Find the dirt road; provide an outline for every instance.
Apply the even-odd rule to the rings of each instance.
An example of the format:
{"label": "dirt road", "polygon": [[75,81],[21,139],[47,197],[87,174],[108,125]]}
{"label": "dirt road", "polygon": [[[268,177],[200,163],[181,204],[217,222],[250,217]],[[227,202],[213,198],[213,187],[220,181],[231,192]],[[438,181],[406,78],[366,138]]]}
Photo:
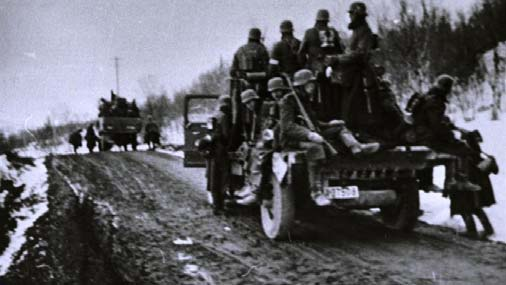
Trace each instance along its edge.
{"label": "dirt road", "polygon": [[[181,159],[154,152],[129,152],[55,157],[49,168],[51,182],[58,192],[77,191],[83,205],[91,205],[90,234],[114,276],[115,283],[150,284],[504,284],[506,280],[506,244],[471,240],[456,234],[453,230],[420,224],[413,234],[398,233],[385,229],[373,215],[330,212],[313,213],[302,221],[298,221],[289,242],[273,242],[264,237],[259,224],[258,214],[254,209],[241,210],[230,216],[214,216],[205,199],[205,179],[203,169],[183,169]],[[189,237],[193,244],[174,244],[175,240],[187,241]]]}

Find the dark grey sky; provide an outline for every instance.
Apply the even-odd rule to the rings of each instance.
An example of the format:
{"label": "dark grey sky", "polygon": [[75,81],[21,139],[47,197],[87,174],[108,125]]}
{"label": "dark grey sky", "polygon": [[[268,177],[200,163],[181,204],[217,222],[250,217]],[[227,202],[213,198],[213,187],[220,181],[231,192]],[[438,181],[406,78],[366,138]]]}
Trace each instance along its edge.
{"label": "dark grey sky", "polygon": [[[294,23],[297,35],[301,35],[305,29],[313,25],[314,17],[318,9],[327,8],[331,11],[332,24],[345,34],[344,25],[348,21],[346,10],[351,0],[322,0],[318,1],[298,0],[250,0],[246,1],[232,0],[72,0],[0,0],[0,129],[17,129],[41,125],[48,115],[60,122],[68,114],[78,114],[82,118],[95,118],[98,98],[108,96],[109,90],[115,88],[113,57],[120,56],[120,90],[122,96],[143,102],[138,80],[151,74],[170,92],[189,85],[197,76],[219,62],[220,57],[228,61],[237,47],[245,42],[248,29],[253,25],[266,31],[266,42],[269,47],[278,39],[278,24],[285,19],[291,19]],[[377,15],[394,15],[398,1],[390,0],[366,1],[370,9],[372,23]],[[433,0],[434,3],[453,10],[466,9],[477,0]]]}

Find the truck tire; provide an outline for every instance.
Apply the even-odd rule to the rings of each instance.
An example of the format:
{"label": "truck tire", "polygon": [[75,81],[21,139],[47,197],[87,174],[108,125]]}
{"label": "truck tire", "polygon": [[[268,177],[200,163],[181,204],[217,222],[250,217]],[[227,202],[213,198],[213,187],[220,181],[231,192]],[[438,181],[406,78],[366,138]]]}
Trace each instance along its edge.
{"label": "truck tire", "polygon": [[417,223],[419,211],[419,191],[418,183],[413,180],[400,183],[396,190],[398,196],[396,205],[384,207],[381,208],[381,217],[383,222],[388,228],[409,232],[413,230]]}
{"label": "truck tire", "polygon": [[282,240],[287,239],[295,217],[295,196],[291,185],[284,185],[278,182],[273,174],[271,178],[272,194],[272,203],[262,203],[261,208],[261,218],[263,230],[267,237],[274,240]]}
{"label": "truck tire", "polygon": [[108,151],[112,148],[112,144],[110,144],[104,136],[102,136],[100,142],[101,147],[101,151]]}
{"label": "truck tire", "polygon": [[137,141],[136,134],[133,134],[131,138],[131,140],[132,150],[135,151],[137,150]]}

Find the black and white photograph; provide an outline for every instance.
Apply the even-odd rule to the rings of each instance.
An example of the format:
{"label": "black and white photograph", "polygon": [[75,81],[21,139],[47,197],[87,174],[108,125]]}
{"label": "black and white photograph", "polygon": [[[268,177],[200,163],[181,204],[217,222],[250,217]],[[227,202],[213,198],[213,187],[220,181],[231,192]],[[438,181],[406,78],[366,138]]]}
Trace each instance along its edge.
{"label": "black and white photograph", "polygon": [[0,0],[0,285],[31,284],[200,284],[204,285],[379,284],[453,285],[506,284],[506,102],[506,10],[506,0],[6,0]]}

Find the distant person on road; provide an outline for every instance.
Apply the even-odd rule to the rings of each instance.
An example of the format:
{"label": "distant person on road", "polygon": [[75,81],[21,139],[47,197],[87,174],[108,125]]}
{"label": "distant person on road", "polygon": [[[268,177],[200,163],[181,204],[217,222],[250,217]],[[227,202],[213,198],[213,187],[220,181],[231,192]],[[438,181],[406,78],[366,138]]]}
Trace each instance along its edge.
{"label": "distant person on road", "polygon": [[93,124],[90,124],[87,129],[86,133],[85,138],[87,142],[87,147],[90,153],[93,153],[93,151],[95,147],[99,141],[99,137],[96,134],[93,127]]}
{"label": "distant person on road", "polygon": [[69,137],[69,143],[72,144],[74,151],[75,154],[77,154],[77,152],[78,148],[82,146],[82,140],[81,129],[78,130],[72,133],[71,134]]}
{"label": "distant person on road", "polygon": [[156,145],[160,145],[160,131],[159,127],[153,120],[152,116],[150,114],[148,117],[148,121],[146,125],[144,131],[145,131],[144,140],[148,145],[149,150],[154,150],[156,149]]}

